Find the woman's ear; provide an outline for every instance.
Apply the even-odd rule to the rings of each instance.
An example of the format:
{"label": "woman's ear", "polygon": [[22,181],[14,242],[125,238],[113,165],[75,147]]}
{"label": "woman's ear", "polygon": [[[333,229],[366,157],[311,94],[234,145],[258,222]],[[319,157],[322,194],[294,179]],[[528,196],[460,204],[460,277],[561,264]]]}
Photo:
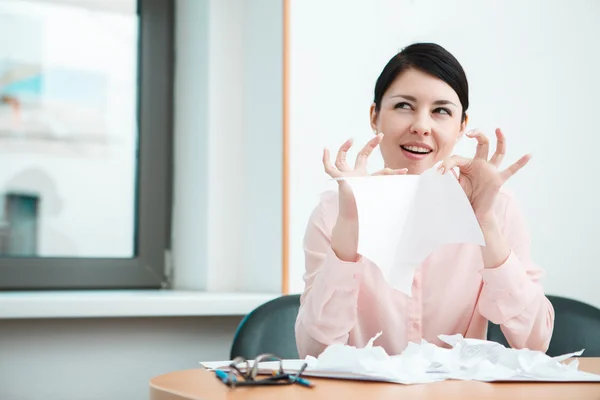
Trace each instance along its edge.
{"label": "woman's ear", "polygon": [[465,132],[468,122],[469,116],[466,114],[463,122],[461,122],[461,126],[460,128],[459,135],[456,140],[458,142],[461,138]]}
{"label": "woman's ear", "polygon": [[370,122],[371,128],[375,134],[379,133],[378,132],[377,126],[378,118],[378,112],[376,111],[376,107],[375,103],[373,103],[370,108]]}

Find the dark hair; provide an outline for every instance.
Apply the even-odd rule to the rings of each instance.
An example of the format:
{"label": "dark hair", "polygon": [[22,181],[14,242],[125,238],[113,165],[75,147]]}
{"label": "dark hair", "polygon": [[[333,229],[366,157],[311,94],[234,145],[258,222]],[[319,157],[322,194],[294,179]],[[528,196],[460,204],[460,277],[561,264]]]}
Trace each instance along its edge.
{"label": "dark hair", "polygon": [[375,110],[378,112],[381,106],[382,97],[389,87],[401,73],[411,68],[416,69],[440,79],[448,84],[457,94],[463,108],[462,119],[464,122],[469,104],[468,91],[468,82],[463,68],[455,57],[441,46],[433,43],[416,43],[408,46],[391,58],[384,68],[377,80],[375,87],[374,94]]}

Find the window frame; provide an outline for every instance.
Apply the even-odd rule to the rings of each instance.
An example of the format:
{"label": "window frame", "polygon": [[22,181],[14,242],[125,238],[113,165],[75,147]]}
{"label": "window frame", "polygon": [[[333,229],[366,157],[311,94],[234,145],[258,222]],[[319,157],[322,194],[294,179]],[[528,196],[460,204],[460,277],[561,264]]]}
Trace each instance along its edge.
{"label": "window frame", "polygon": [[167,257],[170,246],[172,190],[173,103],[174,69],[175,0],[138,0],[137,9],[139,20],[137,110],[138,136],[136,175],[136,192],[135,233],[132,258],[106,258],[0,257],[0,290],[154,289],[164,287],[168,282]]}

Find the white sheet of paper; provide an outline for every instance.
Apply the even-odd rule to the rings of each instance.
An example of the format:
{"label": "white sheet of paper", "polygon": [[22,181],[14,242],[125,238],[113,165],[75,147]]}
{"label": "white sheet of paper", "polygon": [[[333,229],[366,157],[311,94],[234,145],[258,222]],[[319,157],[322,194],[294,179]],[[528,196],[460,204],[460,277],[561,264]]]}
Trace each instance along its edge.
{"label": "white sheet of paper", "polygon": [[[449,344],[452,348],[442,348],[423,340],[420,344],[410,343],[401,355],[389,356],[382,347],[374,346],[373,341],[381,334],[377,334],[363,349],[345,345],[331,345],[317,358],[309,356],[304,360],[283,360],[284,371],[292,373],[299,370],[306,361],[308,366],[302,374],[306,376],[343,379],[390,382],[404,384],[418,384],[448,380],[473,380],[489,382],[497,381],[542,382],[600,382],[600,375],[579,371],[577,358],[567,364],[562,361],[582,354],[583,350],[556,357],[550,357],[541,352],[524,349],[509,349],[495,342],[473,339],[465,339],[460,335],[439,335],[442,341]],[[259,373],[268,374],[279,369],[279,363],[270,361],[259,364]],[[231,361],[201,362],[202,367],[210,369],[227,367]]]}
{"label": "white sheet of paper", "polygon": [[329,377],[352,379],[378,380],[405,384],[426,383],[451,379],[487,381],[580,382],[600,382],[600,375],[579,371],[577,359],[567,364],[561,361],[583,354],[583,350],[553,358],[541,352],[524,349],[511,349],[494,342],[472,339],[465,339],[460,335],[449,336],[439,335],[441,340],[451,345],[451,349],[439,347],[423,340],[420,344],[412,343],[398,356],[388,356],[382,347],[374,346],[367,346],[361,349],[345,345],[330,345],[318,358],[307,356],[308,367],[305,374],[323,376],[330,372]]}
{"label": "white sheet of paper", "polygon": [[441,246],[452,243],[472,243],[480,245],[485,244],[481,230],[469,201],[459,183],[451,173],[442,175],[434,167],[419,175],[372,176],[347,178],[356,199],[359,224],[358,252],[375,263],[381,270],[388,283],[395,288],[410,296],[415,269],[432,253]]}

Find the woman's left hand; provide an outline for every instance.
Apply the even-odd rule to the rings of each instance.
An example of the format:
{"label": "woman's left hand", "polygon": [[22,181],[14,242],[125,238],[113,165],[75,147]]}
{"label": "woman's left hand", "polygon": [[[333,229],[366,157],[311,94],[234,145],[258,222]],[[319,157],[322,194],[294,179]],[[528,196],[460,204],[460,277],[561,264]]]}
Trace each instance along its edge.
{"label": "woman's left hand", "polygon": [[526,155],[501,172],[498,168],[505,154],[506,147],[504,135],[500,129],[496,129],[497,144],[495,153],[488,161],[489,145],[489,139],[480,131],[473,131],[465,134],[469,137],[477,139],[478,144],[475,157],[471,159],[455,155],[443,161],[439,169],[443,174],[458,166],[460,173],[458,179],[470,202],[480,225],[488,220],[492,215],[494,201],[502,185],[511,177],[527,164],[532,156]]}

